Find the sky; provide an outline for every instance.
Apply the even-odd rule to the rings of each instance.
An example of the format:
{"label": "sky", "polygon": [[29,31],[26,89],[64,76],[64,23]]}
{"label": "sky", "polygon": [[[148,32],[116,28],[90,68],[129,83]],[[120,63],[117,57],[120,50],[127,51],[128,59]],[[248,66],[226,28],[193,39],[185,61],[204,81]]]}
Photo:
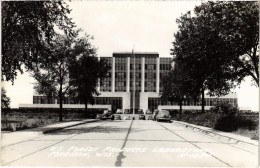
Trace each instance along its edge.
{"label": "sky", "polygon": [[[84,32],[94,37],[92,44],[98,48],[97,56],[112,56],[113,52],[127,51],[129,52],[133,49],[137,52],[158,52],[161,57],[170,57],[170,51],[174,37],[173,35],[179,30],[175,20],[188,11],[193,10],[195,6],[200,4],[200,1],[73,1],[67,3],[72,11],[70,16],[79,28],[83,29]],[[27,72],[21,75],[19,74],[13,86],[11,83],[3,83],[3,84],[7,91],[7,96],[11,97],[11,108],[17,108],[19,104],[31,104],[33,101],[33,86],[34,80]],[[241,87],[233,90],[238,96],[238,104],[241,108],[246,106],[251,107],[253,111],[258,111],[259,101],[259,90],[256,86],[251,86],[251,80],[249,76],[240,86]]]}

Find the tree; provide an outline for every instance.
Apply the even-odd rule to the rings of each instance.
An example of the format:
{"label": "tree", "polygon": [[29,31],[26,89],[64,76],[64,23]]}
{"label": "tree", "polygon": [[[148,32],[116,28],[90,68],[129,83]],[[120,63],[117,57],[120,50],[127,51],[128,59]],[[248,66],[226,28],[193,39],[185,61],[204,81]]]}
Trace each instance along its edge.
{"label": "tree", "polygon": [[234,106],[227,102],[222,102],[218,104],[214,107],[211,107],[210,111],[214,113],[221,113],[223,115],[234,115],[238,113],[239,111],[238,107],[236,106]]}
{"label": "tree", "polygon": [[70,83],[72,86],[70,90],[70,95],[76,99],[77,100],[84,103],[85,105],[85,110],[87,113],[87,104],[89,103],[94,104],[94,95],[99,95],[99,93],[96,88],[99,81],[99,79],[102,84],[102,78],[106,77],[106,76],[108,72],[109,68],[107,64],[104,60],[100,60],[100,61],[94,56],[95,52],[93,50],[92,54],[91,52],[85,55],[84,55],[74,62],[72,68],[70,72],[70,77],[71,81]]}
{"label": "tree", "polygon": [[[232,70],[230,66],[228,66],[229,60],[225,57],[231,53],[228,48],[223,44],[223,40],[220,38],[218,38],[218,32],[213,29],[210,29],[209,24],[200,17],[192,17],[190,11],[188,13],[182,16],[177,21],[179,28],[178,32],[174,35],[175,39],[173,43],[174,48],[171,50],[174,57],[174,61],[177,61],[182,67],[182,73],[186,73],[189,77],[193,84],[191,85],[193,91],[201,93],[202,97],[202,112],[204,112],[205,100],[204,95],[206,90],[210,96],[219,96],[228,94],[229,90],[234,87],[234,77],[237,72],[236,70]],[[222,50],[216,50],[216,46],[222,48]]]}
{"label": "tree", "polygon": [[226,65],[232,67],[229,69],[234,69],[238,72],[236,78],[239,83],[245,76],[251,76],[255,84],[259,87],[259,2],[248,1],[244,1],[238,2],[232,1],[234,2],[210,2],[204,3],[200,6],[196,7],[194,11],[197,18],[200,18],[201,24],[207,24],[209,29],[217,33],[218,38],[222,40],[223,46],[219,46],[215,41],[212,41],[216,51],[219,52],[224,49],[228,47],[229,53],[226,58],[230,63]]}
{"label": "tree", "polygon": [[2,68],[1,66],[2,73],[2,80],[11,81],[13,84],[19,70],[23,74],[23,70],[22,65],[25,65],[26,70],[31,70],[41,62],[41,58],[47,55],[48,49],[45,45],[52,43],[53,38],[55,35],[55,29],[63,31],[66,34],[70,36],[74,35],[73,29],[75,25],[67,15],[71,12],[65,2],[59,1],[3,1],[2,4]]}
{"label": "tree", "polygon": [[6,95],[6,91],[2,86],[1,91],[1,108],[4,109],[9,109],[10,102],[10,98]]}
{"label": "tree", "polygon": [[[32,74],[32,76],[36,79],[37,83],[34,88],[39,94],[43,94],[49,97],[59,98],[60,110],[59,120],[62,121],[62,114],[63,104],[62,99],[67,95],[69,90],[71,86],[70,79],[70,71],[72,68],[72,64],[76,59],[82,55],[93,52],[95,50],[89,41],[89,36],[87,36],[80,38],[69,37],[64,35],[56,35],[54,42],[49,46],[50,54],[51,55],[43,57],[47,59],[41,64],[40,63],[39,69],[35,68]],[[78,67],[73,67],[75,69]]]}
{"label": "tree", "polygon": [[193,100],[193,101],[197,99],[199,95],[200,94],[193,89],[196,87],[192,86],[195,83],[191,80],[193,79],[189,77],[189,74],[184,71],[181,64],[175,63],[175,65],[174,69],[164,76],[162,81],[163,85],[162,99],[163,99],[167,100],[171,102],[175,101],[178,102],[178,103],[180,107],[179,113],[181,114],[182,113],[182,109],[183,101],[188,100]]}

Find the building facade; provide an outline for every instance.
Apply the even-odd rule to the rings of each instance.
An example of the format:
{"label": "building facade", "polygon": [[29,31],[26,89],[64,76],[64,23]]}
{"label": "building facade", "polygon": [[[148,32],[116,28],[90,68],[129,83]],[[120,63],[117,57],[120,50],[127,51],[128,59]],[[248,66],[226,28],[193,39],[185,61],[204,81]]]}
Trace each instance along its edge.
{"label": "building facade", "polygon": [[[100,82],[97,89],[101,94],[95,98],[94,105],[112,105],[112,111],[115,111],[119,109],[124,112],[131,113],[144,113],[149,110],[152,111],[159,108],[166,109],[178,109],[179,107],[177,103],[173,103],[161,100],[160,96],[163,89],[161,80],[164,74],[171,70],[172,66],[172,58],[168,57],[159,57],[159,53],[145,52],[140,53],[124,52],[115,52],[112,57],[100,57],[98,58],[106,60],[110,67],[107,77]],[[211,107],[222,101],[226,101],[234,105],[237,105],[237,96],[234,94],[219,98],[205,97],[206,110]],[[47,99],[46,97],[34,95],[33,104],[55,104],[59,103],[59,100],[51,99]],[[192,102],[185,101],[183,105],[183,109],[197,109],[201,105],[201,101],[199,101],[195,104]],[[80,104],[80,102],[76,102],[69,98],[66,98],[63,103],[66,104]]]}

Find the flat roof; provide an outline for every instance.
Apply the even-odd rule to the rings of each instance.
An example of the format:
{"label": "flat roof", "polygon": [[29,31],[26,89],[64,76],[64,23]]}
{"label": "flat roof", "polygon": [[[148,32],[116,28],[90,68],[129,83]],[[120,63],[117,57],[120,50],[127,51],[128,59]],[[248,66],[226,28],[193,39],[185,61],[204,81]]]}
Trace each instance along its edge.
{"label": "flat roof", "polygon": [[[145,57],[150,56],[155,57],[159,57],[159,53],[157,52],[134,52],[134,55],[140,57]],[[130,57],[132,56],[132,52],[113,52],[113,57]]]}

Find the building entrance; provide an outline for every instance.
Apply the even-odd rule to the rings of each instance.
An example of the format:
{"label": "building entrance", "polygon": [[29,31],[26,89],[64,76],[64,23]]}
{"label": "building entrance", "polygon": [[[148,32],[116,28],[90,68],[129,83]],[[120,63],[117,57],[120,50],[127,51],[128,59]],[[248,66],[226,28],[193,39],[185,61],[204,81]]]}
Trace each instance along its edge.
{"label": "building entrance", "polygon": [[140,108],[140,91],[136,91],[134,94],[134,91],[131,91],[130,107],[130,110],[131,114],[137,114],[141,111],[139,110]]}

